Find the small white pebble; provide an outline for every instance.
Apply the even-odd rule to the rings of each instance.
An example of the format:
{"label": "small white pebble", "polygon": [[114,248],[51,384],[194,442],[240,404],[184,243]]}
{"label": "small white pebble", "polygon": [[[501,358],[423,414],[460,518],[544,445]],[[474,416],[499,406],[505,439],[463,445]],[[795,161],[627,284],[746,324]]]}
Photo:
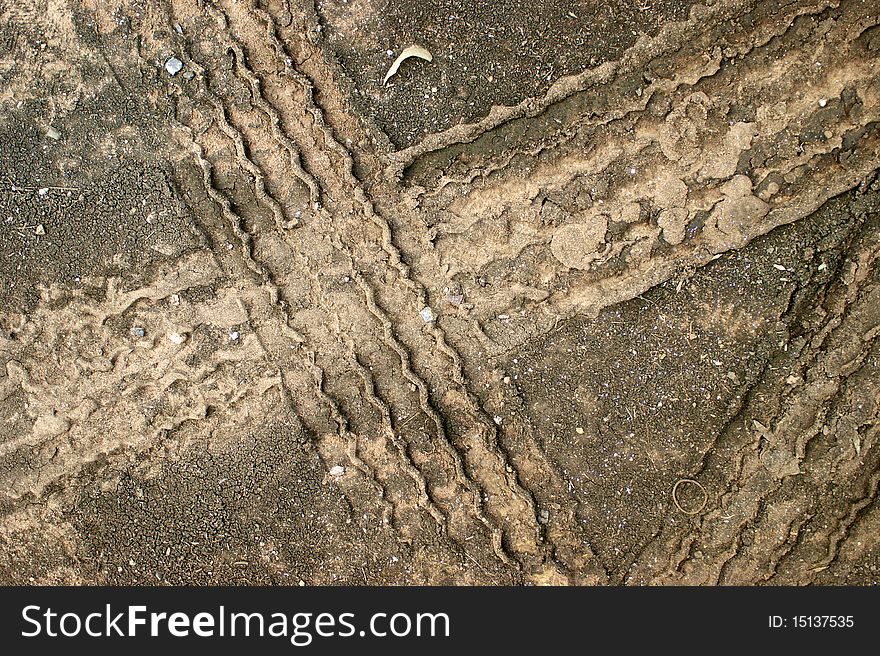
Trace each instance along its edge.
{"label": "small white pebble", "polygon": [[183,344],[186,340],[186,335],[179,333],[175,332],[168,335],[168,339],[173,343],[177,345]]}
{"label": "small white pebble", "polygon": [[336,477],[342,476],[345,472],[345,468],[340,465],[334,465],[329,471],[329,475]]}
{"label": "small white pebble", "polygon": [[176,57],[172,56],[165,63],[164,67],[166,71],[170,76],[174,76],[182,70],[183,66],[183,62]]}
{"label": "small white pebble", "polygon": [[46,136],[51,139],[58,140],[62,137],[61,132],[52,126],[50,126],[46,132]]}
{"label": "small white pebble", "polygon": [[240,333],[237,331],[231,331],[229,334],[229,340],[235,342],[233,341],[238,341],[240,337]]}
{"label": "small white pebble", "polygon": [[818,103],[820,107],[824,107],[826,106],[828,101],[824,98],[823,98],[819,100]]}
{"label": "small white pebble", "polygon": [[494,422],[498,425],[501,425],[502,421],[502,417],[497,415],[493,417]]}
{"label": "small white pebble", "polygon": [[426,306],[422,309],[419,313],[424,322],[427,323],[434,321],[435,317],[433,312],[431,308]]}

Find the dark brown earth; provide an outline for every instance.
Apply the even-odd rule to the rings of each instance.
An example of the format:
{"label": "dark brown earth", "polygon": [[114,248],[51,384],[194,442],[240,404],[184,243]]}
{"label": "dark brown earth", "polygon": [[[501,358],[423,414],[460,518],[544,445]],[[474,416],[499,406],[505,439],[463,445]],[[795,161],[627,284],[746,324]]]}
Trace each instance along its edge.
{"label": "dark brown earth", "polygon": [[[199,1],[0,0],[0,583],[194,584],[877,584],[880,573],[879,335],[880,331],[880,13],[869,0],[687,3],[650,0],[599,2]],[[407,59],[386,86],[381,81],[396,56],[411,44],[429,49],[434,60]],[[173,56],[183,65],[173,76],[164,67]]]}

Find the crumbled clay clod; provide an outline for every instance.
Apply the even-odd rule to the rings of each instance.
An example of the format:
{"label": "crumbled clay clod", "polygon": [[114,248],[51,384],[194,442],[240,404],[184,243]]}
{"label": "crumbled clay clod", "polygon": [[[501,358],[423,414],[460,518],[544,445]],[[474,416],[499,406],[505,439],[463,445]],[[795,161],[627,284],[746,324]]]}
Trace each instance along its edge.
{"label": "crumbled clay clod", "polygon": [[769,213],[769,205],[752,194],[752,185],[750,179],[743,175],[735,175],[720,188],[725,197],[714,209],[711,216],[714,220],[718,231],[723,234],[725,244],[729,247],[738,248],[744,245],[748,241],[749,227]]}
{"label": "crumbled clay clod", "polygon": [[619,220],[629,224],[636,223],[640,220],[642,208],[640,203],[636,202],[629,202],[620,209]]}
{"label": "crumbled clay clod", "polygon": [[689,215],[687,209],[680,208],[671,208],[662,210],[658,216],[657,222],[663,233],[663,237],[666,242],[672,245],[676,245],[682,243],[684,239]]}
{"label": "crumbled clay clod", "polygon": [[589,222],[563,226],[554,233],[550,246],[553,256],[563,264],[576,269],[587,269],[591,262],[598,257],[599,246],[603,243],[608,224],[606,215],[598,215]]}
{"label": "crumbled clay clod", "polygon": [[733,125],[724,136],[722,149],[715,157],[705,164],[701,172],[704,177],[722,179],[734,176],[741,153],[751,147],[753,138],[757,135],[758,131],[755,123],[740,122]]}

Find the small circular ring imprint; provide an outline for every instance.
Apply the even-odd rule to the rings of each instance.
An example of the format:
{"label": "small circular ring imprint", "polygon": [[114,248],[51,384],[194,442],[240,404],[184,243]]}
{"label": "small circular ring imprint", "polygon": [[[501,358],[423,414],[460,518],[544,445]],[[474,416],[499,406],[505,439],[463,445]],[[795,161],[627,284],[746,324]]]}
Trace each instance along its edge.
{"label": "small circular ring imprint", "polygon": [[[672,500],[679,511],[687,515],[697,515],[706,507],[708,500],[708,493],[702,484],[695,480],[691,479],[680,479],[675,484],[672,490]],[[698,487],[703,496],[702,502],[701,502],[696,510],[686,510],[680,503],[678,499],[678,489],[683,484],[691,484]]]}

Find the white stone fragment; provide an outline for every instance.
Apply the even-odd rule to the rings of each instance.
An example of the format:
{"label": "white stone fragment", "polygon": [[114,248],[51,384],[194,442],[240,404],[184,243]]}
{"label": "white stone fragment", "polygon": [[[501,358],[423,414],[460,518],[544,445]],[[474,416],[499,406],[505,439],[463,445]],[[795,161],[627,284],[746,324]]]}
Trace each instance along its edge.
{"label": "white stone fragment", "polygon": [[183,66],[183,62],[176,57],[172,56],[165,63],[164,67],[166,71],[170,76],[174,76],[182,70]]}
{"label": "white stone fragment", "polygon": [[173,343],[177,345],[183,344],[186,340],[186,335],[177,332],[173,332],[168,335],[168,339]]}

